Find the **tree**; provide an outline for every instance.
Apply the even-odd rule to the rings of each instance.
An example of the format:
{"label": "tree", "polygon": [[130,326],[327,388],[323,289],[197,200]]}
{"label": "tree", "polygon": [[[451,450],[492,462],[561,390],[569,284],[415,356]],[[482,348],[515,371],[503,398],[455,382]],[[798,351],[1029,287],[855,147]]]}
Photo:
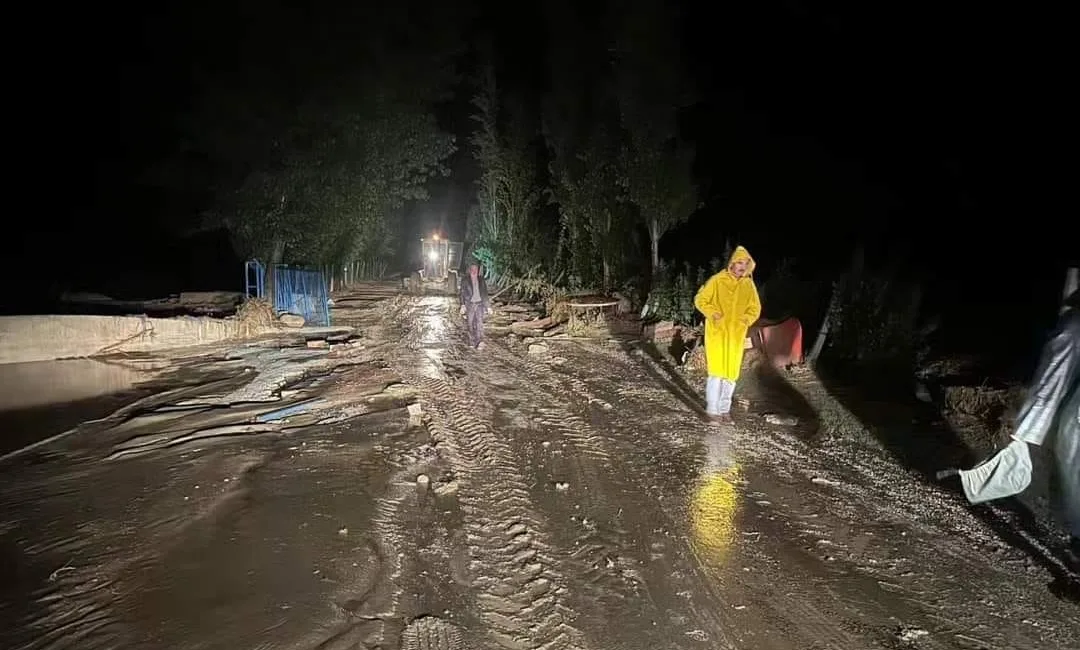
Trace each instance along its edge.
{"label": "tree", "polygon": [[519,103],[514,110],[505,110],[493,67],[488,65],[483,67],[478,77],[478,91],[471,102],[476,110],[472,118],[477,124],[471,139],[474,155],[481,169],[476,208],[471,216],[470,235],[488,258],[488,272],[493,273],[524,271],[533,260],[530,229],[540,197],[537,181],[537,170],[532,144],[535,131],[529,128],[530,122]]}
{"label": "tree", "polygon": [[693,149],[687,144],[677,140],[662,144],[649,145],[647,140],[634,141],[631,137],[631,142],[624,146],[622,154],[625,174],[622,178],[625,199],[636,207],[650,238],[651,268],[655,274],[659,268],[659,240],[671,229],[687,220],[698,207],[697,188],[692,177]]}
{"label": "tree", "polygon": [[611,68],[605,39],[589,33],[589,26],[583,19],[581,8],[571,3],[551,2],[546,7],[553,35],[549,54],[550,88],[544,100],[543,132],[549,155],[549,199],[558,207],[560,220],[560,257],[571,272],[585,283],[599,282],[605,292],[613,287],[627,248],[628,207],[622,200],[625,171],[620,154],[624,134],[619,121],[617,98],[610,77]]}
{"label": "tree", "polygon": [[603,127],[597,127],[593,135],[575,155],[553,144],[550,197],[559,207],[565,233],[574,249],[572,253],[579,264],[578,272],[584,271],[581,263],[592,264],[599,250],[601,289],[607,293],[613,286],[613,272],[625,251],[627,212],[620,199],[626,173],[619,156],[618,143]]}
{"label": "tree", "polygon": [[364,255],[386,256],[398,229],[394,221],[407,201],[426,199],[426,182],[434,175],[447,172],[443,163],[455,150],[454,138],[440,129],[434,116],[435,105],[447,99],[456,81],[455,60],[463,47],[454,11],[437,3],[418,9],[419,0],[404,0],[391,6],[361,12],[357,6],[341,5],[308,24],[306,14],[271,5],[256,13],[265,22],[246,31],[239,57],[250,56],[254,61],[242,61],[233,69],[206,66],[196,74],[197,98],[183,122],[188,136],[184,148],[165,165],[166,170],[199,158],[215,178],[212,203],[205,211],[207,225],[227,227],[239,252],[270,263],[335,264]]}
{"label": "tree", "polygon": [[698,192],[693,177],[694,149],[679,138],[678,110],[691,102],[692,96],[682,68],[676,32],[676,17],[661,0],[633,0],[618,7],[617,30],[613,55],[621,123],[627,134],[621,155],[626,169],[624,180],[625,199],[636,207],[650,238],[653,274],[659,267],[659,240],[673,227],[685,221],[698,208]]}

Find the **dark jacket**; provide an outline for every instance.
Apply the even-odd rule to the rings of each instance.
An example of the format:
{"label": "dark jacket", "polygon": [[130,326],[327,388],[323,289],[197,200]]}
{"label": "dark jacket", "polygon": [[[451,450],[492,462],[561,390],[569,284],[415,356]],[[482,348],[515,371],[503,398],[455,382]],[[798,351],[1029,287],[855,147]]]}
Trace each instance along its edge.
{"label": "dark jacket", "polygon": [[[472,278],[467,272],[460,281],[460,296],[461,304],[465,306],[471,304],[473,293],[473,289]],[[488,292],[485,279],[481,272],[477,277],[477,283],[481,299],[481,305],[485,310],[488,305]]]}

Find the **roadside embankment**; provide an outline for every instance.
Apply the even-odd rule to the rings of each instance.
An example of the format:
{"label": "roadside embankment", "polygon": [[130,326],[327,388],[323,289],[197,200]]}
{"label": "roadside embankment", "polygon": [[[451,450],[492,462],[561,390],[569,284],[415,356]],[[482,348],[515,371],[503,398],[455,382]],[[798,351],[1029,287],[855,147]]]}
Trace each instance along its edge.
{"label": "roadside embankment", "polygon": [[17,363],[97,356],[122,352],[155,352],[208,344],[254,336],[271,331],[271,326],[258,326],[235,319],[216,319],[201,317],[153,318],[142,316],[45,315],[41,316],[0,316],[0,364]]}

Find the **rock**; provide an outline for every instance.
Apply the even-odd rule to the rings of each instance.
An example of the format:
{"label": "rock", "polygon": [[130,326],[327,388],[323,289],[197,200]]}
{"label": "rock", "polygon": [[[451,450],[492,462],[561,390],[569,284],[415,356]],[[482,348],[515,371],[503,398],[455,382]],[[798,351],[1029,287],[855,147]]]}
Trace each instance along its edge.
{"label": "rock", "polygon": [[792,426],[797,425],[799,421],[797,417],[789,415],[782,415],[769,413],[764,416],[767,423],[779,426]]}
{"label": "rock", "polygon": [[642,333],[643,337],[649,340],[664,340],[673,338],[681,329],[672,321],[661,321],[647,324],[642,327]]}
{"label": "rock", "polygon": [[515,330],[542,331],[552,326],[554,321],[549,317],[539,319],[516,321],[510,324],[511,329]]}
{"label": "rock", "polygon": [[533,311],[530,307],[518,304],[502,304],[495,306],[497,310],[509,313],[523,313]]}
{"label": "rock", "polygon": [[407,411],[409,415],[409,426],[420,426],[422,423],[422,416],[421,405],[418,403],[414,403],[407,406]]}
{"label": "rock", "polygon": [[282,313],[278,319],[281,324],[287,327],[294,328],[301,328],[305,325],[305,321],[304,317],[296,314],[288,313]]}
{"label": "rock", "polygon": [[329,349],[330,343],[323,339],[319,339],[315,340],[310,340],[306,342],[306,347],[310,349]]}
{"label": "rock", "polygon": [[528,354],[545,354],[549,352],[549,348],[546,344],[542,343],[531,343],[528,347]]}
{"label": "rock", "polygon": [[543,333],[543,337],[551,338],[566,334],[567,329],[565,324],[558,324]]}
{"label": "rock", "polygon": [[455,479],[451,481],[437,485],[434,492],[439,496],[444,497],[452,495],[456,493],[458,489],[458,483]]}
{"label": "rock", "polygon": [[412,392],[411,388],[405,384],[398,382],[387,385],[383,390],[384,393],[392,394],[404,394]]}
{"label": "rock", "polygon": [[929,631],[913,626],[901,625],[895,632],[896,639],[903,644],[908,645],[914,645],[919,639],[930,636]]}

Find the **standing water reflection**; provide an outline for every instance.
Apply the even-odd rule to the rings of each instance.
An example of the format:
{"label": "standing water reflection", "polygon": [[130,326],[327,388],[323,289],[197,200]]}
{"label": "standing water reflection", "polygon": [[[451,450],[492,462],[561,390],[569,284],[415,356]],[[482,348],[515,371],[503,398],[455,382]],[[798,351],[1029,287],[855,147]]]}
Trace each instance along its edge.
{"label": "standing water reflection", "polygon": [[712,433],[704,439],[706,457],[691,499],[691,519],[692,541],[701,558],[711,565],[719,567],[726,559],[736,536],[736,518],[740,505],[739,485],[741,474],[739,466],[730,455],[728,437],[720,433]]}

